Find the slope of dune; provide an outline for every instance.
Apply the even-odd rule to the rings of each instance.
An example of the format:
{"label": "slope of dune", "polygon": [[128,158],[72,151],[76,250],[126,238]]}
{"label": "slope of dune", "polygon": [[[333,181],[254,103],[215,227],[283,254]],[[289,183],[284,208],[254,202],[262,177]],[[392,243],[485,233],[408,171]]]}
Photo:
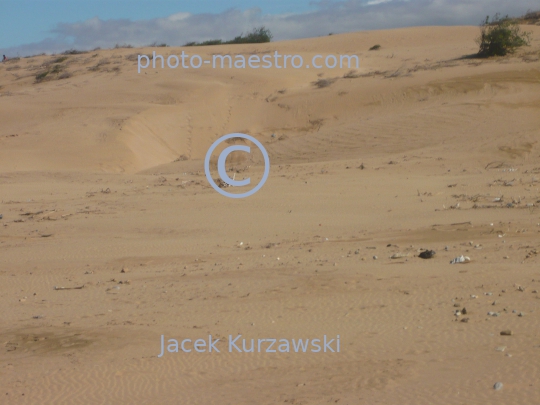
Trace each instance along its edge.
{"label": "slope of dune", "polygon": [[[272,141],[271,134],[278,133],[288,140],[272,147],[290,150],[286,158],[296,162],[304,154],[311,154],[310,147],[337,135],[333,148],[334,157],[364,147],[369,132],[380,131],[378,125],[386,125],[385,133],[416,126],[414,135],[403,133],[384,146],[386,151],[419,147],[434,138],[428,133],[434,123],[423,119],[435,108],[448,102],[439,130],[454,130],[452,115],[460,117],[463,97],[482,106],[483,100],[497,96],[502,100],[516,88],[537,82],[537,65],[529,54],[489,62],[462,58],[475,52],[476,27],[423,28],[337,35],[311,40],[302,40],[266,44],[183,48],[208,60],[215,52],[237,54],[299,54],[308,62],[316,54],[357,54],[360,62],[359,68],[313,69],[214,69],[207,65],[197,69],[161,69],[158,62],[156,69],[148,68],[137,74],[136,54],[150,54],[156,50],[114,49],[64,57],[44,56],[11,61],[0,67],[2,82],[1,135],[4,140],[13,135],[1,149],[1,167],[3,171],[51,169],[121,171],[134,172],[171,161],[182,155],[192,160],[202,160],[209,142],[226,133],[242,131],[256,135],[268,143]],[[312,83],[321,79],[338,79],[326,88],[318,88]],[[180,55],[180,48],[158,48],[157,54]],[[36,83],[36,76],[56,69],[63,73],[47,75],[44,82]],[[384,44],[379,51],[366,51],[373,43]],[[282,149],[275,155],[282,159]],[[71,76],[60,80],[66,73]]]}
{"label": "slope of dune", "polygon": [[[477,27],[424,27],[354,33],[264,44],[183,48],[111,49],[72,55],[38,56],[0,63],[0,302],[3,309],[0,354],[0,397],[10,404],[404,404],[536,404],[538,400],[540,301],[540,26],[526,26],[532,33],[532,45],[504,58],[475,59]],[[272,165],[266,186],[251,197],[239,200],[222,197],[207,184],[202,161],[213,141],[233,131],[253,135],[266,147]],[[137,55],[155,52],[165,56],[187,52],[210,60],[215,53],[236,55],[299,54],[307,61],[315,55],[358,54],[359,68],[251,69],[137,69]],[[228,353],[225,341],[240,334],[247,339],[341,338],[339,353]],[[161,334],[173,340],[219,338],[220,353],[168,353],[159,358]],[[260,179],[263,171],[261,154],[249,156],[232,155],[235,175]],[[462,254],[471,258],[470,263],[454,265],[449,262]],[[428,261],[417,256],[424,248],[437,251]]]}

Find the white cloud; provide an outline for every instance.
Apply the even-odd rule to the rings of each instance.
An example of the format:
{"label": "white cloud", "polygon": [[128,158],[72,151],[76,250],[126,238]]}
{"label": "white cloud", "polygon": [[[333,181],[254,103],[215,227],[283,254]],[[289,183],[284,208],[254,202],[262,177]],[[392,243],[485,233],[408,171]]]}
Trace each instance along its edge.
{"label": "white cloud", "polygon": [[96,17],[83,22],[58,24],[49,37],[39,43],[27,44],[4,50],[0,53],[25,55],[45,52],[49,53],[62,51],[71,48],[85,50],[97,47],[109,48],[117,44],[130,44],[134,46],[148,45],[156,41],[175,46],[182,45],[188,42],[220,38],[229,39],[262,25],[268,27],[274,35],[274,40],[292,39],[325,35],[331,32],[335,33],[377,29],[385,29],[421,25],[477,25],[487,16],[497,13],[522,16],[528,9],[538,9],[538,0],[434,0],[353,0],[337,1],[323,0],[311,3],[316,7],[315,11],[305,13],[276,15],[264,14],[257,8],[245,10],[231,9],[218,14],[193,14],[180,12],[164,18],[135,21],[125,19],[111,20],[102,20]]}
{"label": "white cloud", "polygon": [[173,21],[180,21],[184,20],[188,18],[193,14],[189,13],[186,13],[180,12],[182,13],[177,13],[167,17],[168,20]]}

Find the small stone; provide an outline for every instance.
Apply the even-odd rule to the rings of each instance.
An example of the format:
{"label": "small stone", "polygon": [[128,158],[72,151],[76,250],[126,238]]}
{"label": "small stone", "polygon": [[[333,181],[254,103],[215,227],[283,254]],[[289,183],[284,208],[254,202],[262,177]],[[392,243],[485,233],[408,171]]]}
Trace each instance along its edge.
{"label": "small stone", "polygon": [[500,332],[500,335],[503,336],[509,336],[513,335],[513,332],[510,330],[504,330]]}
{"label": "small stone", "polygon": [[431,250],[426,250],[422,252],[417,256],[423,259],[430,259],[434,257],[436,253],[435,251]]}
{"label": "small stone", "polygon": [[497,312],[491,312],[491,311],[486,315],[496,317],[500,316],[501,315]]}
{"label": "small stone", "polygon": [[461,305],[459,303],[455,303],[454,306],[455,307],[459,308]]}
{"label": "small stone", "polygon": [[492,305],[495,306],[497,302],[495,301],[493,301]]}
{"label": "small stone", "polygon": [[501,390],[503,388],[503,384],[500,382],[498,382],[494,384],[493,388],[496,390]]}
{"label": "small stone", "polygon": [[494,294],[491,292],[487,292],[483,294],[487,296],[491,296]]}
{"label": "small stone", "polygon": [[523,312],[521,312],[517,315],[520,317],[524,317],[525,315],[525,313]]}
{"label": "small stone", "polygon": [[464,318],[460,320],[462,321],[460,322],[467,323],[469,322],[469,318]]}
{"label": "small stone", "polygon": [[379,258],[375,255],[374,257],[373,255],[373,259],[376,260]]}
{"label": "small stone", "polygon": [[129,268],[125,267],[123,267],[121,271],[121,273],[125,273],[129,272]]}
{"label": "small stone", "polygon": [[355,250],[354,254],[358,255],[360,252],[360,250],[358,249],[356,250]]}
{"label": "small stone", "polygon": [[467,315],[467,309],[464,307],[461,311],[461,313],[465,315],[466,313]]}
{"label": "small stone", "polygon": [[498,348],[497,346],[495,350],[500,352],[504,352],[506,348],[506,346],[499,346]]}

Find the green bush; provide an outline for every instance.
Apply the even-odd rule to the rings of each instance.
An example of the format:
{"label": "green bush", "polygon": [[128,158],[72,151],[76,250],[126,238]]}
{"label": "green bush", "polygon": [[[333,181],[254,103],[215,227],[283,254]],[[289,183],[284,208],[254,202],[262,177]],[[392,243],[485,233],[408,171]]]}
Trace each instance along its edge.
{"label": "green bush", "polygon": [[206,46],[211,45],[234,44],[257,43],[261,43],[270,42],[273,36],[269,30],[263,26],[254,29],[246,35],[242,34],[229,41],[223,41],[219,39],[208,40],[203,42],[188,42],[183,46]]}
{"label": "green bush", "polygon": [[263,26],[262,27],[256,28],[246,35],[240,34],[242,35],[235,37],[233,40],[226,42],[231,44],[252,43],[263,43],[270,42],[273,36],[269,30]]}
{"label": "green bush", "polygon": [[507,16],[501,18],[498,12],[491,21],[488,15],[480,27],[481,33],[477,41],[479,45],[479,50],[478,55],[482,57],[501,56],[514,52],[516,48],[529,44],[530,40],[530,33],[522,31],[516,21],[511,19]]}

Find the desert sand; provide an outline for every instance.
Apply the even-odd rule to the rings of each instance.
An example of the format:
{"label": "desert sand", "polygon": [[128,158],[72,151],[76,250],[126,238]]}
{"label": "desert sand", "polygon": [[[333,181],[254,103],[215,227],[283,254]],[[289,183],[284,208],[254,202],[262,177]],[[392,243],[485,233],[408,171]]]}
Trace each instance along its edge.
{"label": "desert sand", "polygon": [[[1,306],[0,403],[5,404],[412,404],[538,404],[540,359],[540,26],[524,27],[533,33],[531,45],[505,58],[476,59],[478,27],[426,27],[353,33],[264,44],[182,48],[109,49],[73,55],[38,56],[0,63],[0,300]],[[234,131],[253,135],[266,147],[271,159],[270,177],[259,193],[244,199],[225,198],[212,189],[204,176],[203,159],[213,141]],[[360,69],[198,69],[146,69],[138,75],[136,54],[178,54],[183,50],[209,58],[213,53],[252,54],[358,54]],[[340,353],[228,353],[224,338],[240,334],[245,338],[307,339],[340,336]],[[179,340],[209,337],[222,338],[221,353],[167,353],[159,359],[161,335]],[[235,154],[236,175],[260,179],[263,168],[260,155]],[[417,257],[424,248],[437,251],[431,260]],[[470,263],[450,264],[452,258],[468,255]],[[41,82],[35,77],[60,65]]]}

